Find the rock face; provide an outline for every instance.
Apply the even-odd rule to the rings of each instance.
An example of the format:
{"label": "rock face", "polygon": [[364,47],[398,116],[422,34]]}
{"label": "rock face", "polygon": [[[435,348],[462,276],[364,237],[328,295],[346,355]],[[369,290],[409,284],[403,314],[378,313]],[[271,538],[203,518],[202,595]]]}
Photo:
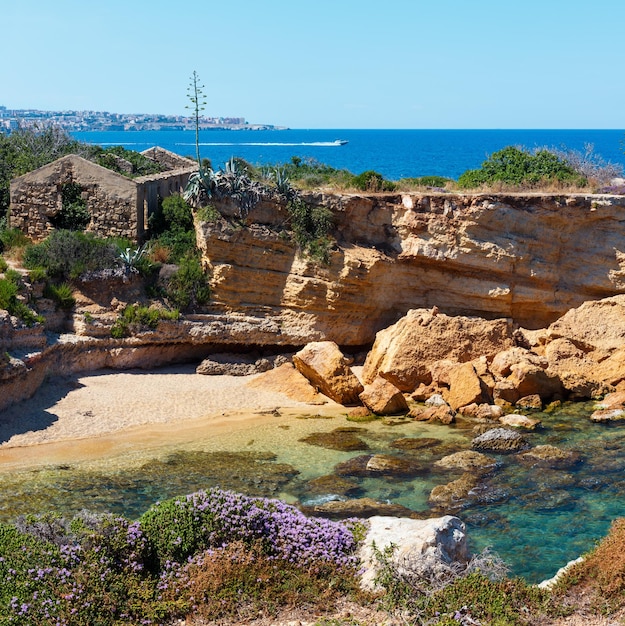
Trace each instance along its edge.
{"label": "rock face", "polygon": [[432,380],[430,366],[444,359],[450,359],[458,363],[467,362],[485,355],[491,356],[513,345],[512,327],[508,320],[499,320],[489,321],[477,318],[452,317],[420,309],[411,311],[395,324],[377,333],[374,345],[366,360],[363,372],[364,383],[369,383],[378,375],[388,380],[401,390],[407,392],[412,392],[422,383],[427,384]]}
{"label": "rock face", "polygon": [[364,589],[375,590],[375,578],[379,565],[375,555],[374,545],[381,553],[390,545],[396,546],[390,562],[401,570],[408,571],[412,568],[435,568],[438,563],[450,564],[454,562],[466,563],[469,558],[464,524],[456,517],[447,515],[439,518],[423,520],[377,516],[369,518],[369,528],[358,554],[364,570],[360,580]]}
{"label": "rock face", "polygon": [[347,405],[360,404],[359,395],[364,389],[358,378],[354,375],[337,345],[332,342],[312,342],[293,356],[293,362],[296,368],[322,393],[340,404]]}
{"label": "rock face", "polygon": [[513,319],[526,328],[543,328],[580,303],[625,292],[625,257],[621,251],[625,225],[620,218],[625,204],[624,197],[583,195],[427,194],[331,195],[318,193],[307,196],[307,202],[332,208],[335,219],[333,234],[337,242],[328,265],[318,265],[298,256],[295,246],[279,232],[286,220],[285,208],[265,201],[249,213],[245,229],[221,220],[196,224],[205,263],[212,268],[212,293],[216,308],[277,319],[284,333],[305,335],[309,340],[334,340],[340,345],[363,345],[372,341],[375,334],[411,309],[438,307],[444,314]]}

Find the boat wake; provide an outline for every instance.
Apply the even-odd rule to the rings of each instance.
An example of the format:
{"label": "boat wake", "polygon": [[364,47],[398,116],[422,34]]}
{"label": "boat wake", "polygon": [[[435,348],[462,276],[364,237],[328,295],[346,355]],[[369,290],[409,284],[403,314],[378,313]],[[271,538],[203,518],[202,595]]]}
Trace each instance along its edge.
{"label": "boat wake", "polygon": [[[310,147],[335,147],[344,145],[348,142],[345,140],[337,140],[335,141],[307,142],[201,142],[200,145],[205,146],[270,146],[283,147],[281,146],[292,147],[303,146]],[[177,146],[195,146],[195,143],[176,143]]]}

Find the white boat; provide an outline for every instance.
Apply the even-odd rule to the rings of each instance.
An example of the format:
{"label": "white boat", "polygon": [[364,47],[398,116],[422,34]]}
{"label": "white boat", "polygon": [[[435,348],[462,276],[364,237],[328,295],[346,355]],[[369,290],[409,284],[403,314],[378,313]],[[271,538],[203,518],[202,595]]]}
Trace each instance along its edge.
{"label": "white boat", "polygon": [[334,141],[334,144],[339,146],[344,145],[348,143],[348,140],[340,140],[338,139]]}

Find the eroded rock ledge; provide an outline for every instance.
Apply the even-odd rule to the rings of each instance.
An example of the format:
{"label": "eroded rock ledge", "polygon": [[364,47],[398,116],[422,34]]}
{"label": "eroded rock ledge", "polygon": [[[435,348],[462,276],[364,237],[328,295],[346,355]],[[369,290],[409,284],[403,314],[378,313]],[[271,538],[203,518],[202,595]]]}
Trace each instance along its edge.
{"label": "eroded rock ledge", "polygon": [[446,314],[510,318],[524,327],[535,329],[547,326],[571,308],[590,301],[625,292],[625,197],[598,195],[455,195],[383,194],[371,196],[318,194],[308,196],[307,201],[331,207],[335,216],[335,246],[325,267],[301,258],[282,230],[288,220],[284,206],[263,202],[251,211],[243,228],[225,220],[197,223],[198,241],[213,272],[212,288],[215,305],[222,310],[277,317],[286,332],[295,326],[311,340],[331,340],[341,345],[364,345],[372,342],[376,332],[397,320],[410,309],[436,307]]}

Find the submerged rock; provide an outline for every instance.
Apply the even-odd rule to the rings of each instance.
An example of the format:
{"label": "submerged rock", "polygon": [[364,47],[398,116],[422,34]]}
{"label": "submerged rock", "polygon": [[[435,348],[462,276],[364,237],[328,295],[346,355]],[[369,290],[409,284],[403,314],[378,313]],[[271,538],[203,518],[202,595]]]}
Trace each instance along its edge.
{"label": "submerged rock", "polygon": [[316,432],[300,439],[300,441],[313,445],[335,450],[344,451],[348,451],[369,450],[368,444],[358,437],[356,433],[365,431],[365,429],[354,427],[342,427],[329,432]]}
{"label": "submerged rock", "polygon": [[496,428],[488,430],[472,440],[472,447],[477,450],[482,450],[500,453],[513,453],[518,452],[529,447],[530,445],[527,439],[522,435],[514,431],[504,428]]}
{"label": "submerged rock", "polygon": [[415,461],[411,459],[407,459],[390,455],[380,454],[376,454],[371,457],[367,463],[366,468],[367,472],[374,474],[381,474],[387,476],[400,476],[404,477],[413,476],[425,472],[426,468]]}
{"label": "submerged rock", "polygon": [[335,494],[341,496],[348,496],[353,495],[360,490],[360,486],[355,483],[338,476],[331,474],[313,479],[307,482],[305,487],[308,494]]}
{"label": "submerged rock", "polygon": [[463,450],[444,457],[434,463],[435,468],[453,470],[474,471],[478,473],[484,473],[492,471],[498,467],[500,463],[488,456],[479,452],[472,450]]}
{"label": "submerged rock", "polygon": [[541,421],[521,414],[508,414],[500,417],[499,422],[506,426],[528,430],[534,430],[541,425]]}
{"label": "submerged rock", "polygon": [[521,453],[518,458],[523,464],[532,466],[562,469],[573,467],[581,461],[581,456],[578,452],[569,450],[563,450],[551,445],[539,445],[525,452]]}
{"label": "submerged rock", "polygon": [[443,485],[439,485],[433,488],[428,499],[428,504],[434,509],[438,511],[457,512],[470,505],[470,493],[478,486],[480,478],[479,475],[473,472],[465,472],[460,478]]}
{"label": "submerged rock", "polygon": [[362,498],[345,500],[336,500],[317,505],[310,507],[302,507],[303,511],[308,514],[319,515],[336,519],[343,519],[352,517],[367,518],[377,515],[382,515],[402,517],[419,517],[419,514],[401,505],[384,502],[380,502],[372,498],[366,497]]}
{"label": "submerged rock", "polygon": [[404,438],[398,439],[390,443],[390,447],[407,451],[414,450],[421,450],[437,446],[443,443],[443,440],[435,438],[421,437],[423,438]]}

